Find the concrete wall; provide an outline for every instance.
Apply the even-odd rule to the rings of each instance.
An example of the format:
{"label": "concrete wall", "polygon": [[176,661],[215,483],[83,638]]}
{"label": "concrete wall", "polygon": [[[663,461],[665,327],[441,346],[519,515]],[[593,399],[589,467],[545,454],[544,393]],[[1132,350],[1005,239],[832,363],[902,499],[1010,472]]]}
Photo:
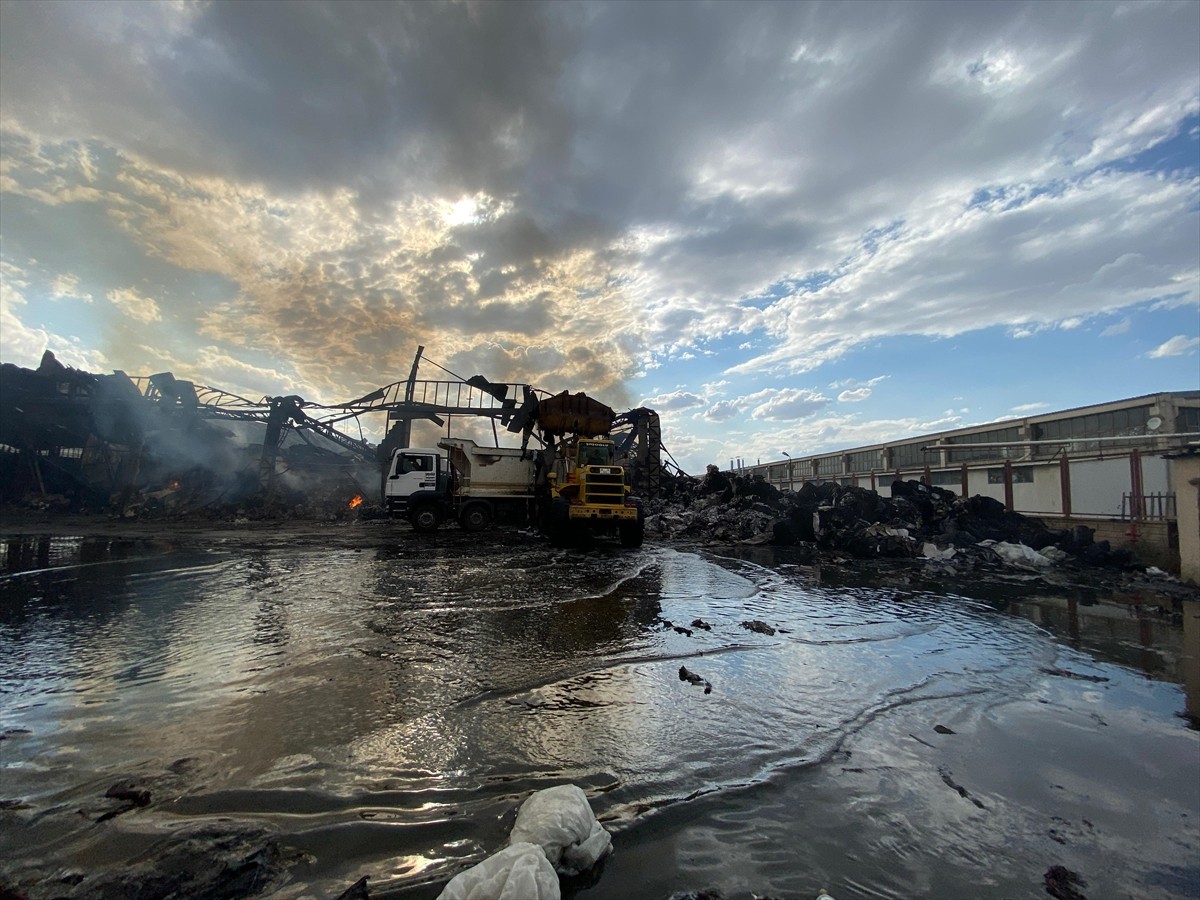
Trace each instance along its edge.
{"label": "concrete wall", "polygon": [[1130,521],[1094,518],[1035,516],[1052,530],[1070,529],[1077,525],[1083,525],[1095,530],[1095,541],[1107,540],[1111,546],[1129,549],[1139,562],[1147,566],[1155,566],[1174,575],[1180,573],[1180,555],[1172,536],[1175,530],[1172,523],[1162,521],[1134,523]]}
{"label": "concrete wall", "polygon": [[1193,455],[1170,460],[1176,496],[1180,566],[1180,578],[1186,582],[1200,586],[1200,455]]}

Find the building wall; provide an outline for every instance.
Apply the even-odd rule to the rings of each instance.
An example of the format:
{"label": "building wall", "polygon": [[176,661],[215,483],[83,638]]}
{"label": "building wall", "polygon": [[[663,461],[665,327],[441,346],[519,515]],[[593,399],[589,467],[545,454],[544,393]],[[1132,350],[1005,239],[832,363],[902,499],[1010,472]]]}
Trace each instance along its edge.
{"label": "building wall", "polygon": [[1186,582],[1200,586],[1200,455],[1193,455],[1171,459],[1176,493],[1176,507],[1179,537],[1180,577]]}

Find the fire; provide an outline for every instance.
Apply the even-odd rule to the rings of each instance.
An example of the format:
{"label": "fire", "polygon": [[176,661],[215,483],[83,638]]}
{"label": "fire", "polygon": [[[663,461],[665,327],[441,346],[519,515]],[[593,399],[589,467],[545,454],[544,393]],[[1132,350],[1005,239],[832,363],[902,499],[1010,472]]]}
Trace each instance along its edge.
{"label": "fire", "polygon": [[361,495],[357,495],[349,501],[349,508],[353,509],[357,508],[363,504],[363,498]]}

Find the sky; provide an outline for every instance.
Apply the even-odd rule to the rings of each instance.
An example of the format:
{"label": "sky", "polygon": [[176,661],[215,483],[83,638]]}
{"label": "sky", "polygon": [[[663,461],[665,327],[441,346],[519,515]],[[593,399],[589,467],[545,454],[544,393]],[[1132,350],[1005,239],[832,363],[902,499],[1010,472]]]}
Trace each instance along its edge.
{"label": "sky", "polygon": [[[172,373],[245,396],[297,394],[318,403],[344,402],[406,377],[417,348],[452,373],[588,394],[620,411],[646,405],[660,413],[665,446],[685,470],[815,453],[1162,391],[1200,389],[1200,2],[679,3],[571,2],[49,2],[0,0],[0,361],[34,368],[47,348],[65,364],[95,372]],[[367,437],[381,438],[383,422],[363,421]],[[447,377],[426,364],[422,378]]]}

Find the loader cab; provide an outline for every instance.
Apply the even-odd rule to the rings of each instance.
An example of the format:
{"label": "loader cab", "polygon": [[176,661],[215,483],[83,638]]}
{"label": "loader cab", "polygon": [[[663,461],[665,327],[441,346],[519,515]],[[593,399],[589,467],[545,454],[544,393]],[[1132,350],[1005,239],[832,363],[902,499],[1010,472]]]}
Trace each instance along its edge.
{"label": "loader cab", "polygon": [[577,467],[582,468],[589,466],[612,466],[615,461],[615,445],[610,441],[596,441],[582,440],[578,442],[577,457]]}

